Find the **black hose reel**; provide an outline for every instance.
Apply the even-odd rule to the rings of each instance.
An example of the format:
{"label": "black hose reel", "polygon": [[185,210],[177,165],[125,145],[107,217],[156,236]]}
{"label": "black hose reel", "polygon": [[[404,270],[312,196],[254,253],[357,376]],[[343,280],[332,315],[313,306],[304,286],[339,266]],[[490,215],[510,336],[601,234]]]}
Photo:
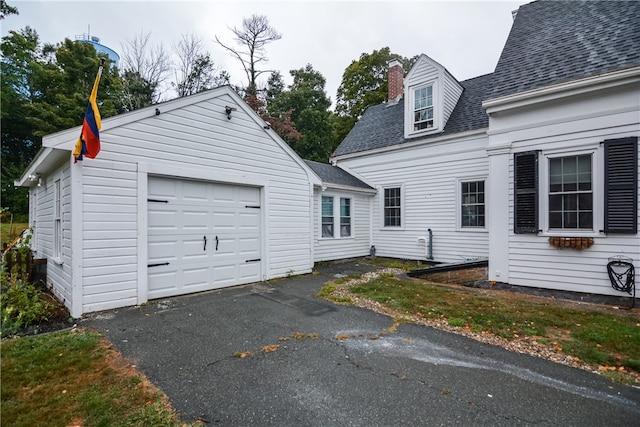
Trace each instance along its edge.
{"label": "black hose reel", "polygon": [[635,306],[636,293],[635,284],[635,271],[632,259],[629,258],[622,255],[618,255],[608,258],[607,270],[612,286],[616,291],[626,292],[632,296],[632,302],[631,309]]}

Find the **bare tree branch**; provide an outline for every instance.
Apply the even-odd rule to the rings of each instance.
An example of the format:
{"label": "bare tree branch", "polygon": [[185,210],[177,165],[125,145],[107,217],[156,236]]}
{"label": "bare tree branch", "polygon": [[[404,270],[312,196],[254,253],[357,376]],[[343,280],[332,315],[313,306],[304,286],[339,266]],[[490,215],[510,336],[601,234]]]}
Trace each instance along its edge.
{"label": "bare tree branch", "polygon": [[242,28],[235,27],[231,29],[235,37],[232,39],[241,47],[236,49],[222,43],[217,36],[215,38],[216,42],[232,54],[241,64],[245,72],[247,78],[248,84],[245,90],[246,96],[256,96],[258,90],[257,83],[257,79],[261,74],[272,71],[258,69],[257,65],[268,61],[265,48],[267,44],[282,38],[281,34],[271,27],[267,17],[263,15],[253,15],[249,18],[244,18],[242,24]]}
{"label": "bare tree branch", "polygon": [[124,71],[136,74],[148,82],[154,88],[153,101],[155,103],[159,102],[164,91],[162,85],[166,80],[168,74],[172,67],[171,60],[169,55],[161,44],[151,46],[149,42],[151,34],[150,32],[144,34],[142,31],[132,39],[128,39],[121,45],[122,49],[122,54],[121,59]]}

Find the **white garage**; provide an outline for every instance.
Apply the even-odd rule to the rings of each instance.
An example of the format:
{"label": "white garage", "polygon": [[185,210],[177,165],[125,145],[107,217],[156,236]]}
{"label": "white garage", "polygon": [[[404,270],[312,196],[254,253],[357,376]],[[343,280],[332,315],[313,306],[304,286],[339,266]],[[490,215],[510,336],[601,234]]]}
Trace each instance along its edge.
{"label": "white garage", "polygon": [[260,281],[261,276],[261,243],[260,188],[151,176],[148,185],[148,297],[153,299]]}
{"label": "white garage", "polygon": [[34,229],[32,248],[36,257],[47,258],[47,282],[75,318],[85,313],[140,304],[152,299],[203,291],[311,272],[314,258],[313,213],[313,189],[321,184],[320,179],[230,87],[222,87],[102,120],[101,150],[97,157],[74,163],[71,153],[80,131],[78,127],[43,137],[43,148],[16,184],[30,187],[30,221]]}

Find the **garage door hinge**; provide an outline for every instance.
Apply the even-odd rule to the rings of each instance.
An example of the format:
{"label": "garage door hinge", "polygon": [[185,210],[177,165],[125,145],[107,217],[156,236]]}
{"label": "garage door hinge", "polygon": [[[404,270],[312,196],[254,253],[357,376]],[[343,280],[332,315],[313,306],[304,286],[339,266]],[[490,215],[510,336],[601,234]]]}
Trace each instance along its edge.
{"label": "garage door hinge", "polygon": [[260,206],[246,205],[245,204],[245,208],[260,209]]}
{"label": "garage door hinge", "polygon": [[168,265],[171,263],[167,262],[163,262],[165,263],[158,263],[152,264],[148,264],[148,267],[155,267]]}
{"label": "garage door hinge", "polygon": [[262,260],[259,258],[255,259],[252,259],[244,261],[247,263],[252,262],[257,262]]}
{"label": "garage door hinge", "polygon": [[154,199],[147,199],[148,202],[153,202],[164,203],[168,203],[168,200]]}

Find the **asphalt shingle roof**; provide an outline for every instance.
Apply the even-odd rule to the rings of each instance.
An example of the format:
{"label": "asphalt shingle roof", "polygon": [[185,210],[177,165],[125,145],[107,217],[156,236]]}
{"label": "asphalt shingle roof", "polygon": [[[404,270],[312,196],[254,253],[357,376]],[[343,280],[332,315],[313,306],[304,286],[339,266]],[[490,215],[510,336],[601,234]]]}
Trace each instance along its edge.
{"label": "asphalt shingle roof", "polygon": [[[442,133],[431,135],[419,140],[427,140],[438,136],[488,127],[488,118],[482,106],[482,101],[629,67],[640,65],[640,0],[618,1],[572,1],[536,1],[520,7],[494,73],[461,82],[464,90]],[[338,156],[402,144],[414,139],[404,139],[404,116],[403,99],[395,105],[383,104],[368,108],[351,131],[334,152]]]}
{"label": "asphalt shingle roof", "polygon": [[491,99],[559,83],[595,75],[640,64],[640,1],[575,1],[537,1],[520,7],[506,43],[493,75],[492,90],[486,99]]}
{"label": "asphalt shingle roof", "polygon": [[320,177],[323,183],[341,185],[358,188],[373,189],[370,186],[338,167],[309,160],[304,160],[307,165]]}
{"label": "asphalt shingle roof", "polygon": [[[405,143],[416,140],[416,138],[404,139],[404,104],[402,98],[397,104],[385,104],[369,107],[347,136],[334,152],[337,156],[371,150]],[[491,82],[491,75],[486,75],[460,82],[463,92],[445,127],[442,132],[421,138],[422,141],[439,136],[484,128],[488,126],[488,117],[482,106],[482,102]]]}

